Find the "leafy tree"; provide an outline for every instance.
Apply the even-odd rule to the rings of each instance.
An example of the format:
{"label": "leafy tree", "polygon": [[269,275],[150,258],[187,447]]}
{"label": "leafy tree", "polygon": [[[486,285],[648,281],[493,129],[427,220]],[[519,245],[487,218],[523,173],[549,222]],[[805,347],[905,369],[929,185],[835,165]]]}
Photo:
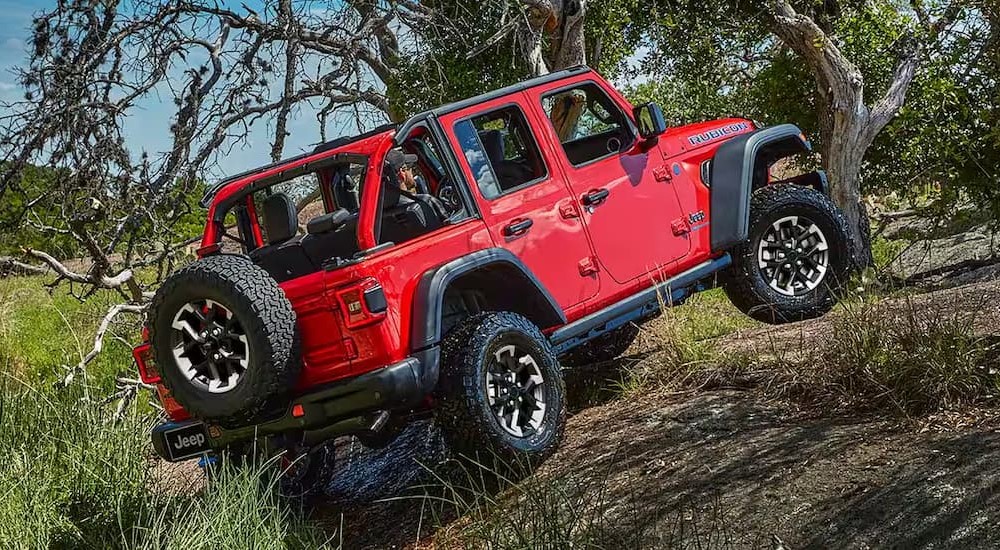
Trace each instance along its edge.
{"label": "leafy tree", "polygon": [[916,0],[905,5],[891,0],[803,2],[790,3],[784,0],[750,1],[707,5],[700,3],[669,0],[651,0],[638,8],[653,15],[645,32],[650,52],[643,63],[656,80],[636,87],[635,94],[644,97],[660,97],[679,119],[704,118],[733,113],[769,122],[793,121],[818,138],[820,161],[831,180],[834,198],[847,214],[863,264],[871,259],[866,235],[867,221],[861,199],[866,155],[884,129],[902,109],[920,66],[934,65],[943,45],[954,43],[957,29],[975,17],[962,0],[926,2]]}
{"label": "leafy tree", "polygon": [[[20,255],[24,248],[51,250],[53,254],[60,258],[72,258],[80,252],[78,244],[63,226],[59,231],[47,231],[44,226],[51,220],[58,218],[62,206],[49,191],[60,176],[58,170],[46,167],[26,166],[16,184],[17,191],[8,194],[0,204],[0,227],[4,234],[4,238],[0,243],[0,255]],[[0,168],[1,172],[6,168]]]}

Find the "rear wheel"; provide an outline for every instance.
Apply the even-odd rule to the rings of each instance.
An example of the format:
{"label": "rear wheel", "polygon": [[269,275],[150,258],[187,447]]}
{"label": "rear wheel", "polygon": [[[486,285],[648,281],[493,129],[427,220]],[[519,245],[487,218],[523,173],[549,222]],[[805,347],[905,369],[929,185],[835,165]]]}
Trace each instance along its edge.
{"label": "rear wheel", "polygon": [[749,316],[766,323],[784,323],[817,317],[829,311],[836,302],[839,292],[850,276],[854,259],[851,241],[844,216],[828,197],[810,188],[787,184],[762,187],[754,193],[751,200],[749,239],[732,250],[733,264],[723,275],[723,288],[733,304]]}
{"label": "rear wheel", "polygon": [[463,320],[446,338],[443,346],[441,378],[436,392],[439,402],[436,412],[436,420],[451,450],[470,457],[483,453],[495,455],[509,464],[525,459],[528,466],[536,465],[553,453],[562,440],[566,422],[565,391],[558,361],[548,341],[537,327],[522,316],[507,312],[488,312]]}
{"label": "rear wheel", "polygon": [[268,274],[245,258],[231,254],[201,259],[172,274],[158,290],[151,304],[148,324],[157,366],[165,384],[179,403],[196,417],[232,425],[252,421],[260,412],[281,401],[297,379],[300,369],[294,311],[278,284]]}

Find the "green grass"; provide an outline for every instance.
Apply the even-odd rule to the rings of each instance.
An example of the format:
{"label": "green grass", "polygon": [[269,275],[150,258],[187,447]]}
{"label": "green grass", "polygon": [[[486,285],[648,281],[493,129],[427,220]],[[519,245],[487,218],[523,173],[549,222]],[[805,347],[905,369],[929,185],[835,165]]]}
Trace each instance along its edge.
{"label": "green grass", "polygon": [[[714,340],[740,331],[760,327],[760,323],[748,317],[735,308],[721,289],[714,289],[694,295],[683,304],[675,307],[664,307],[660,318],[642,326],[639,348],[651,357],[625,367],[623,375],[615,382],[616,390],[627,398],[640,396],[655,388],[670,391],[688,390],[705,386],[703,375],[707,370],[715,371],[714,366],[724,359],[717,352]],[[714,386],[715,379],[707,382]]]}
{"label": "green grass", "polygon": [[[0,357],[5,357],[10,368],[33,383],[52,383],[66,376],[65,365],[76,365],[92,347],[94,334],[100,320],[118,297],[110,293],[100,293],[83,302],[68,294],[65,286],[50,294],[43,285],[51,279],[42,277],[0,278]],[[139,333],[139,319],[122,315],[105,341],[105,351],[88,366],[89,382],[105,390],[111,390],[116,375],[133,371],[129,346],[113,337],[119,336],[134,342]]]}
{"label": "green grass", "polygon": [[[1000,371],[995,367],[1000,354],[1000,339],[976,335],[976,309],[959,303],[950,304],[923,298],[911,290],[889,291],[876,285],[857,283],[828,317],[828,326],[808,342],[796,343],[790,351],[787,344],[771,344],[772,352],[719,352],[713,338],[758,325],[727,304],[722,293],[704,293],[682,307],[666,310],[663,318],[647,326],[644,333],[649,342],[650,354],[627,370],[617,388],[626,397],[640,396],[651,391],[688,392],[725,387],[757,390],[768,397],[788,398],[803,404],[854,411],[881,411],[904,416],[921,416],[939,411],[1000,403]],[[769,349],[765,340],[761,349]]]}
{"label": "green grass", "polygon": [[664,309],[663,322],[674,328],[677,337],[697,342],[731,334],[737,331],[759,327],[760,323],[743,314],[732,305],[729,299],[720,287],[693,295],[684,304],[677,307]]}
{"label": "green grass", "polygon": [[[50,296],[41,286],[46,280],[41,278],[0,279],[0,463],[0,548],[313,548],[337,546],[302,516],[294,503],[280,499],[272,489],[274,467],[263,465],[225,473],[197,494],[177,490],[166,492],[154,481],[149,432],[156,419],[144,396],[125,409],[124,416],[114,419],[115,403],[101,403],[111,392],[117,375],[136,376],[128,345],[109,336],[104,353],[88,367],[87,378],[78,378],[66,388],[54,384],[66,374],[62,365],[75,364],[90,348],[97,323],[114,297],[98,296],[82,304],[60,289]],[[115,328],[118,335],[133,342],[138,333],[137,319],[128,319]]]}
{"label": "green grass", "polygon": [[995,403],[1000,392],[1000,373],[996,368],[1000,345],[996,338],[975,335],[976,312],[946,304],[919,302],[917,297],[906,296],[889,305],[864,301],[846,305],[834,319],[829,340],[802,365],[814,386],[819,387],[843,404],[859,409],[888,409],[910,417],[972,405]]}

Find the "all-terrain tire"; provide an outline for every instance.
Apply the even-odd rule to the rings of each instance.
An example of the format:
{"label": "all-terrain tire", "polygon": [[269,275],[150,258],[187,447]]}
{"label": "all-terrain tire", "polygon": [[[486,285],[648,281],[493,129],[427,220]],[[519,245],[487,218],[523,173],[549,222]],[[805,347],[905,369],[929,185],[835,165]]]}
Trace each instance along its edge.
{"label": "all-terrain tire", "polygon": [[610,361],[624,354],[634,341],[640,332],[639,327],[633,323],[629,323],[581,345],[571,350],[560,357],[560,363],[566,368],[583,366]]}
{"label": "all-terrain tire", "polygon": [[[297,379],[301,368],[295,313],[289,301],[273,278],[245,257],[233,255],[217,255],[198,260],[173,273],[156,292],[150,307],[148,319],[149,335],[161,377],[174,398],[193,416],[230,426],[250,423],[263,411],[283,401]],[[228,391],[213,393],[193,382],[183,371],[173,352],[177,337],[172,326],[179,311],[187,305],[209,300],[226,308],[238,322],[238,329],[245,338],[248,356],[246,370]]]}
{"label": "all-terrain tire", "polygon": [[[508,312],[488,312],[472,316],[459,323],[443,342],[440,379],[435,393],[438,403],[434,417],[450,450],[466,457],[498,458],[507,466],[534,467],[555,452],[563,438],[566,421],[565,389],[558,360],[547,339],[535,325],[521,315]],[[544,405],[537,428],[524,429],[520,438],[502,426],[500,417],[491,406],[487,378],[499,371],[503,354],[508,352],[515,356],[524,354],[516,363],[539,373],[543,380],[541,394]],[[525,362],[524,357],[529,357],[535,366]]]}
{"label": "all-terrain tire", "polygon": [[[763,187],[754,192],[751,198],[748,239],[731,251],[733,265],[721,274],[721,283],[728,297],[737,308],[756,320],[773,324],[792,322],[818,317],[829,311],[835,304],[844,286],[850,278],[855,261],[855,255],[845,216],[827,196],[813,189],[790,184],[778,184]],[[821,232],[827,243],[827,260],[826,271],[815,288],[792,295],[785,294],[772,287],[759,261],[761,241],[775,223],[794,216],[803,222],[807,220]]]}

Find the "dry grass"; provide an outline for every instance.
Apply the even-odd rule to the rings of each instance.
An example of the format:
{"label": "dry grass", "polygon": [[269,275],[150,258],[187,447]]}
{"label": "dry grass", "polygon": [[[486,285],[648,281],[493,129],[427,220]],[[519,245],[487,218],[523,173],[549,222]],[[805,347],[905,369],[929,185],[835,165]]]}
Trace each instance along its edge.
{"label": "dry grass", "polygon": [[[647,331],[651,351],[644,359],[629,367],[619,389],[628,396],[650,391],[687,392],[721,388],[754,389],[766,397],[788,399],[800,404],[849,411],[886,411],[905,416],[916,416],[963,407],[995,404],[1000,394],[1000,375],[996,367],[1000,352],[1000,333],[993,327],[982,327],[990,319],[979,314],[988,304],[955,297],[939,300],[929,296],[905,296],[884,300],[869,293],[847,299],[827,318],[785,327],[761,329],[717,339],[696,338],[705,330],[700,320],[706,314],[688,313],[680,324],[674,316]],[[708,316],[717,326],[733,326],[735,322],[719,318],[719,310]]]}

